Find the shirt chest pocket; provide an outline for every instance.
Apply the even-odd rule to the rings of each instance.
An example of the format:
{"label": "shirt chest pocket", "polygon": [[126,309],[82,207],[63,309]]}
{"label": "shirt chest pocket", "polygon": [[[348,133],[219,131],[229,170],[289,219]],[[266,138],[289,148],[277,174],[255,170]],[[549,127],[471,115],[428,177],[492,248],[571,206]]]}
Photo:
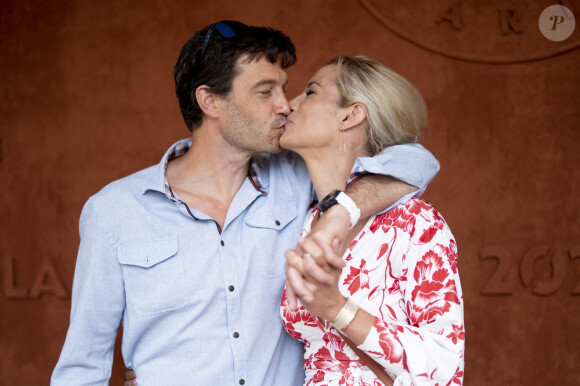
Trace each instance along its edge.
{"label": "shirt chest pocket", "polygon": [[257,266],[262,268],[264,276],[270,278],[279,276],[285,274],[284,267],[285,260],[284,253],[286,249],[295,247],[300,232],[301,224],[296,224],[294,220],[297,216],[296,204],[292,201],[276,205],[275,211],[264,210],[260,210],[250,214],[244,219],[249,228],[251,235],[257,242],[254,247],[253,258],[258,259]]}
{"label": "shirt chest pocket", "polygon": [[149,240],[135,241],[121,245],[118,249],[118,259],[122,266],[127,301],[133,305],[137,313],[144,316],[156,314],[184,307],[188,300],[184,268],[182,260],[179,255],[178,238],[175,236]]}

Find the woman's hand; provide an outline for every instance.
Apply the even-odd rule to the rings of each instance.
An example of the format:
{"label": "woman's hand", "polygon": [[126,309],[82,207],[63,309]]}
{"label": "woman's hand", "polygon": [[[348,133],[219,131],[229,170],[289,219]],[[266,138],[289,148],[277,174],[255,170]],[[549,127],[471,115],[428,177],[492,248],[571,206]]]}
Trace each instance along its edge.
{"label": "woman's hand", "polygon": [[340,205],[334,205],[322,215],[318,219],[307,236],[299,243],[299,247],[303,245],[305,241],[309,241],[317,246],[319,250],[314,250],[306,249],[312,255],[321,267],[323,262],[336,268],[341,268],[346,264],[337,253],[342,247],[347,240],[350,228],[350,217],[348,211]]}
{"label": "woman's hand", "polygon": [[[304,267],[302,258],[305,254],[315,260],[317,265],[309,267],[308,271],[310,276],[320,283],[333,283],[335,280],[331,272],[332,268],[339,269],[346,264],[338,254],[349,233],[350,223],[350,218],[347,211],[339,205],[334,205],[314,224],[310,233],[304,238],[300,239],[295,250],[286,251],[287,262],[285,268],[288,279],[286,288],[289,307],[293,311],[297,310],[297,297],[307,303],[313,296],[304,278]],[[289,251],[295,253],[289,255]]]}
{"label": "woman's hand", "polygon": [[[321,283],[331,284],[336,281],[333,275],[332,268],[327,262],[324,251],[312,239],[300,239],[296,250],[288,250],[285,254],[286,260],[285,269],[288,280],[287,281],[286,289],[289,308],[294,312],[298,306],[298,297],[304,302],[308,302],[312,301],[311,286],[307,285],[304,262],[306,257],[316,262],[316,266],[308,265],[308,277],[313,281]],[[335,241],[335,247],[335,251],[337,242]]]}
{"label": "woman's hand", "polygon": [[[313,256],[308,255],[304,256],[300,254],[295,250],[290,250],[286,252],[287,292],[296,288],[296,293],[300,298],[303,305],[310,313],[324,319],[332,321],[346,302],[344,298],[340,293],[338,289],[338,279],[341,269],[326,265],[323,270]],[[295,310],[297,305],[289,302],[290,309]],[[322,269],[325,275],[319,275]]]}

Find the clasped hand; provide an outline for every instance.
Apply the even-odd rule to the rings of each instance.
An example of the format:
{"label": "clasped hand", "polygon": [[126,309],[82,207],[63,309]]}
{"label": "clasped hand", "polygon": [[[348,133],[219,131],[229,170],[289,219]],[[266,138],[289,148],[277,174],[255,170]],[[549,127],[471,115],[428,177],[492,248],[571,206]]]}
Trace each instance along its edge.
{"label": "clasped hand", "polygon": [[338,279],[341,269],[346,264],[339,255],[349,231],[350,223],[348,212],[339,205],[335,205],[319,218],[318,222],[312,226],[311,232],[305,237],[299,240],[297,247],[293,250],[288,250],[285,254],[286,259],[285,268],[287,279],[287,296],[290,310],[295,311],[298,306],[298,297],[303,305],[311,314],[332,321],[346,301],[338,289]]}

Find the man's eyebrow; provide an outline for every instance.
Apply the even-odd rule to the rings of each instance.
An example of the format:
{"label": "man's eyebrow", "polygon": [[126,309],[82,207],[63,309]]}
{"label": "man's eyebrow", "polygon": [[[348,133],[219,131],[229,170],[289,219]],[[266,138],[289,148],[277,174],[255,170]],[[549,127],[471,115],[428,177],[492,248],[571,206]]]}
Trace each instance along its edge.
{"label": "man's eyebrow", "polygon": [[252,88],[255,89],[265,85],[275,85],[279,82],[277,80],[271,79],[265,79],[256,83]]}

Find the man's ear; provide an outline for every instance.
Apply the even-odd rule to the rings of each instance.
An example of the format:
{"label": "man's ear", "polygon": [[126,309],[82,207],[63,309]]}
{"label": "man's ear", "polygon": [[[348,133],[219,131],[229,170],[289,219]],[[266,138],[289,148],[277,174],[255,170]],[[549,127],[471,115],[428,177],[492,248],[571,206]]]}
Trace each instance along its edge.
{"label": "man's ear", "polygon": [[216,103],[216,95],[211,91],[209,87],[205,85],[200,85],[196,90],[195,94],[196,100],[201,109],[204,113],[206,115],[213,118],[217,118],[219,114],[218,111],[218,107]]}
{"label": "man's ear", "polygon": [[358,102],[346,108],[346,115],[342,122],[342,127],[346,130],[357,126],[363,123],[366,118],[367,111],[365,105]]}

